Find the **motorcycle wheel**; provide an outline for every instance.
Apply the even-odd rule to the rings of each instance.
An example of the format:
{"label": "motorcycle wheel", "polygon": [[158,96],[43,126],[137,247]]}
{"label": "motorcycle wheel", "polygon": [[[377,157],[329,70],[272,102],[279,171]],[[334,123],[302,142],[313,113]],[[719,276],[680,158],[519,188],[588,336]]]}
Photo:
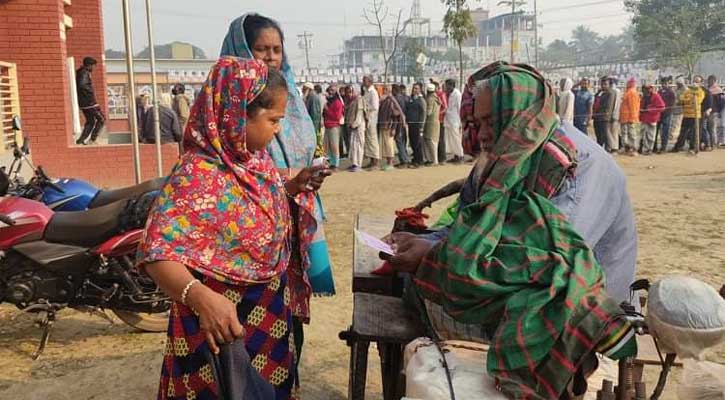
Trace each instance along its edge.
{"label": "motorcycle wheel", "polygon": [[169,312],[155,313],[150,313],[134,312],[123,310],[111,310],[115,315],[125,323],[139,330],[147,332],[167,332]]}

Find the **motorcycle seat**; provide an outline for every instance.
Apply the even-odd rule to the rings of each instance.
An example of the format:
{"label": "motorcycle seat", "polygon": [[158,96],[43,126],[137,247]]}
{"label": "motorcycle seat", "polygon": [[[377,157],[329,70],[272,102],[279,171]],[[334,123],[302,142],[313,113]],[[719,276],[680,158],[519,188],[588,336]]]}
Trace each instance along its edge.
{"label": "motorcycle seat", "polygon": [[136,198],[145,193],[153,191],[160,190],[168,177],[163,177],[143,182],[137,185],[133,186],[110,190],[103,190],[99,191],[89,205],[88,208],[91,209],[104,206],[121,200]]}
{"label": "motorcycle seat", "polygon": [[120,232],[121,228],[121,215],[127,207],[128,200],[123,200],[100,207],[84,211],[70,212],[58,212],[53,215],[44,233],[44,240],[48,242],[90,248],[100,245]]}

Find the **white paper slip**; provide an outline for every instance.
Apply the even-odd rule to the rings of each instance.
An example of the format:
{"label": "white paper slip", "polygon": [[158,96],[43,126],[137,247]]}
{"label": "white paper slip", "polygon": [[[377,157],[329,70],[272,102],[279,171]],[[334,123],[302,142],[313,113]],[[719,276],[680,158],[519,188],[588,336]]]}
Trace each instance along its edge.
{"label": "white paper slip", "polygon": [[367,246],[374,249],[379,251],[390,255],[394,255],[395,253],[389,244],[386,243],[376,237],[361,231],[355,230],[356,236]]}

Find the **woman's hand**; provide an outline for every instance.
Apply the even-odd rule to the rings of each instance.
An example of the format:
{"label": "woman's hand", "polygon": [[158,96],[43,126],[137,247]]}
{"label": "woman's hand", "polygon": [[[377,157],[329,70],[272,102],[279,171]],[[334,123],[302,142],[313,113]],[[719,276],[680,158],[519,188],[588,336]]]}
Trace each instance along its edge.
{"label": "woman's hand", "polygon": [[204,285],[198,284],[191,287],[187,299],[187,303],[199,316],[200,329],[205,333],[207,343],[214,354],[218,354],[220,344],[231,343],[236,339],[244,337],[244,329],[239,320],[236,305],[224,296],[215,292]]}
{"label": "woman's hand", "polygon": [[315,166],[302,169],[295,177],[285,183],[285,187],[288,193],[292,196],[294,196],[302,192],[313,191],[319,190],[326,178],[332,174],[332,172],[327,165],[323,165],[319,166]]}

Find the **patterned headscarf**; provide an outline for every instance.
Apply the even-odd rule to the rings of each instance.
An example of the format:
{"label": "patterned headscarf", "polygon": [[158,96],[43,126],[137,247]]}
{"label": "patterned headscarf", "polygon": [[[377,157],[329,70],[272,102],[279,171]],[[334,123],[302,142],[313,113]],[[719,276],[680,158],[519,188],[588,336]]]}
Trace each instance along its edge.
{"label": "patterned headscarf", "polygon": [[602,270],[590,249],[564,216],[548,198],[534,190],[528,181],[540,167],[545,145],[555,134],[558,124],[551,88],[534,69],[497,62],[478,72],[476,78],[487,79],[493,94],[493,125],[495,135],[487,164],[479,181],[478,200],[462,209],[451,227],[449,235],[428,253],[417,272],[415,282],[422,297],[443,306],[450,315],[462,322],[480,324],[493,335],[492,347],[488,354],[487,369],[510,398],[558,399],[584,361],[590,360],[596,350],[618,358],[622,349],[632,353],[632,331],[628,323],[619,317],[622,313],[617,303],[606,295]]}
{"label": "patterned headscarf", "polygon": [[247,284],[267,281],[285,271],[289,259],[288,239],[290,222],[290,214],[284,187],[273,161],[267,151],[251,152],[246,146],[247,107],[266,87],[268,69],[264,63],[253,60],[243,60],[232,57],[222,57],[214,66],[192,108],[186,129],[184,143],[187,150],[171,174],[151,214],[140,251],[142,263],[165,260],[179,262],[192,269],[221,281],[234,284]]}
{"label": "patterned headscarf", "polygon": [[[322,295],[331,295],[335,293],[335,288],[328,248],[323,229],[324,214],[321,201],[315,193],[307,192],[296,196],[296,202],[300,209],[297,220],[298,238],[300,257],[295,257],[293,262],[302,266],[293,265],[293,272],[290,277],[290,287],[292,291],[293,314],[309,320],[309,296],[310,292]],[[289,88],[285,116],[281,123],[281,130],[268,146],[267,150],[280,170],[305,168],[310,166],[316,149],[317,133],[300,94],[295,89],[295,75],[288,61],[287,53],[283,51],[283,58],[280,71],[284,76]],[[254,13],[248,13],[232,21],[221,48],[221,54],[252,59],[253,55],[244,31],[244,22],[248,17],[258,15]]]}

